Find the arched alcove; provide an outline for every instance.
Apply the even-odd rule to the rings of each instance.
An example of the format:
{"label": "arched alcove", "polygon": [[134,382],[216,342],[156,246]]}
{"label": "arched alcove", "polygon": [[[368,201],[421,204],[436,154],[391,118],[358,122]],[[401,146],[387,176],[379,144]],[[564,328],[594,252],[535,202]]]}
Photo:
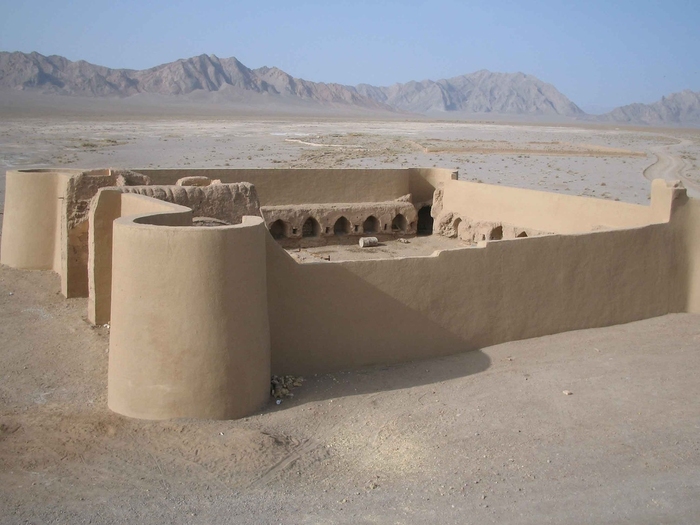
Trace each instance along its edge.
{"label": "arched alcove", "polygon": [[392,232],[397,233],[403,233],[406,231],[408,223],[404,215],[400,214],[397,214],[392,221]]}
{"label": "arched alcove", "polygon": [[452,228],[454,233],[454,237],[460,238],[459,237],[459,229],[461,222],[462,224],[462,220],[460,217],[456,217],[452,225]]}
{"label": "arched alcove", "polygon": [[379,231],[380,227],[380,222],[375,216],[371,215],[363,222],[363,233],[375,233]]}
{"label": "arched alcove", "polygon": [[276,221],[269,225],[269,230],[271,234],[274,239],[280,239],[286,237],[287,227],[286,223],[280,219]]}
{"label": "arched alcove", "polygon": [[502,226],[497,226],[492,229],[489,236],[489,240],[499,240],[503,239],[503,230]]}
{"label": "arched alcove", "polygon": [[302,227],[302,237],[316,237],[320,235],[321,231],[321,227],[319,223],[316,219],[312,217],[308,217],[304,223]]}
{"label": "arched alcove", "polygon": [[347,218],[340,216],[335,223],[333,229],[335,235],[345,235],[350,233],[351,229],[351,225]]}

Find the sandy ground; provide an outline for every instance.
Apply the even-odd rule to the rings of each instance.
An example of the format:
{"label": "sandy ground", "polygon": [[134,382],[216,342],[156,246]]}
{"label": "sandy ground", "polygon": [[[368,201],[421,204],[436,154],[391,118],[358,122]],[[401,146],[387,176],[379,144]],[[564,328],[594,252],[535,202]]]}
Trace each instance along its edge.
{"label": "sandy ground", "polygon": [[117,120],[82,117],[49,117],[45,118],[0,118],[0,177],[5,169],[56,166],[88,168],[107,167],[347,167],[390,167],[435,166],[458,169],[461,179],[646,204],[649,200],[649,178],[683,178],[692,194],[700,195],[700,130],[502,124],[470,122],[305,120],[301,119],[202,118],[185,120],[150,117]]}
{"label": "sandy ground", "polygon": [[406,236],[399,239],[392,239],[380,240],[377,246],[360,248],[357,236],[349,237],[346,243],[312,247],[288,248],[288,253],[300,263],[317,262],[321,260],[338,261],[355,260],[385,259],[403,257],[430,256],[438,251],[465,248],[477,245],[456,239],[452,239],[437,235],[427,236]]}
{"label": "sandy ground", "polygon": [[107,410],[105,396],[108,337],[107,328],[92,329],[84,320],[86,300],[62,300],[56,275],[0,268],[0,291],[2,358],[0,400],[0,523],[681,523],[696,523],[700,512],[700,388],[700,317],[682,313],[611,328],[574,332],[501,345],[447,358],[309,378],[279,407],[272,400],[260,415],[237,421],[189,421],[146,422],[119,417]]}
{"label": "sandy ground", "polygon": [[[700,316],[678,314],[615,327],[574,332],[495,346],[448,358],[308,378],[279,406],[272,401],[258,415],[238,421],[139,421],[116,416],[105,405],[108,328],[93,328],[85,321],[86,299],[63,300],[56,274],[0,268],[0,523],[697,523],[700,509]],[[699,131],[538,126],[479,123],[245,119],[93,119],[63,118],[0,120],[0,160],[7,169],[60,165],[74,167],[433,166],[459,168],[464,179],[646,203],[650,176],[683,176],[690,186],[698,181]]]}

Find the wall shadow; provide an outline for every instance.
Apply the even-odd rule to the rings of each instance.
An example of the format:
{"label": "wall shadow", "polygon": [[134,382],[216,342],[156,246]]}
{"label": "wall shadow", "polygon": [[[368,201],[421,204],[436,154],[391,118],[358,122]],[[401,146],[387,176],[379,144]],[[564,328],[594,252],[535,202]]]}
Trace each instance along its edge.
{"label": "wall shadow", "polygon": [[453,355],[427,359],[422,359],[388,365],[375,365],[352,370],[307,376],[301,386],[292,390],[293,398],[284,398],[279,406],[272,396],[260,412],[267,412],[288,409],[311,403],[352,396],[386,392],[439,383],[480,373],[488,369],[492,360],[480,350],[472,350]]}
{"label": "wall shadow", "polygon": [[[356,274],[343,264],[325,263],[298,264],[268,236],[268,302],[272,355],[272,373],[278,375],[302,375],[309,379],[295,397],[295,404],[329,398],[413,387],[466,376],[486,370],[490,365],[490,359],[480,351],[481,334],[471,334],[468,340],[436,321],[444,318],[446,305],[420,299],[422,287],[430,288],[430,265],[422,266],[420,258],[404,261],[396,275],[386,277],[397,281],[388,287],[394,291],[403,287],[416,301],[390,295],[361,275]],[[368,262],[370,273],[382,261]]]}

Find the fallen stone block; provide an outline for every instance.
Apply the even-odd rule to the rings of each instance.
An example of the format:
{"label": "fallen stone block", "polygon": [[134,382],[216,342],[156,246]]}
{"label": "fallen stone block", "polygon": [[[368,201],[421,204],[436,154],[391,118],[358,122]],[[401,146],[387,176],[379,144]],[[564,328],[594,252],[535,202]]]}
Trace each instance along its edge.
{"label": "fallen stone block", "polygon": [[377,238],[375,237],[364,237],[359,239],[359,245],[361,248],[370,247],[374,247],[378,246],[379,243]]}

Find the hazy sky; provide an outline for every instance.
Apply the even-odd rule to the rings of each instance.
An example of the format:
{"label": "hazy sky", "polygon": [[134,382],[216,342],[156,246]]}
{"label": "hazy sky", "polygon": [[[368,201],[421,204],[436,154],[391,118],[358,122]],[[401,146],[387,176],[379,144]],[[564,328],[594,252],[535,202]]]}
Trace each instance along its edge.
{"label": "hazy sky", "polygon": [[0,50],[54,54],[116,68],[141,69],[203,53],[226,57],[234,56],[249,67],[276,66],[295,76],[314,81],[384,85],[412,80],[448,78],[482,69],[504,72],[520,71],[534,75],[556,87],[584,109],[593,106],[611,107],[633,102],[652,102],[667,94],[685,89],[700,91],[700,0],[517,1],[456,1],[272,0],[195,2],[180,0],[130,0],[105,2],[97,0],[0,0]]}

